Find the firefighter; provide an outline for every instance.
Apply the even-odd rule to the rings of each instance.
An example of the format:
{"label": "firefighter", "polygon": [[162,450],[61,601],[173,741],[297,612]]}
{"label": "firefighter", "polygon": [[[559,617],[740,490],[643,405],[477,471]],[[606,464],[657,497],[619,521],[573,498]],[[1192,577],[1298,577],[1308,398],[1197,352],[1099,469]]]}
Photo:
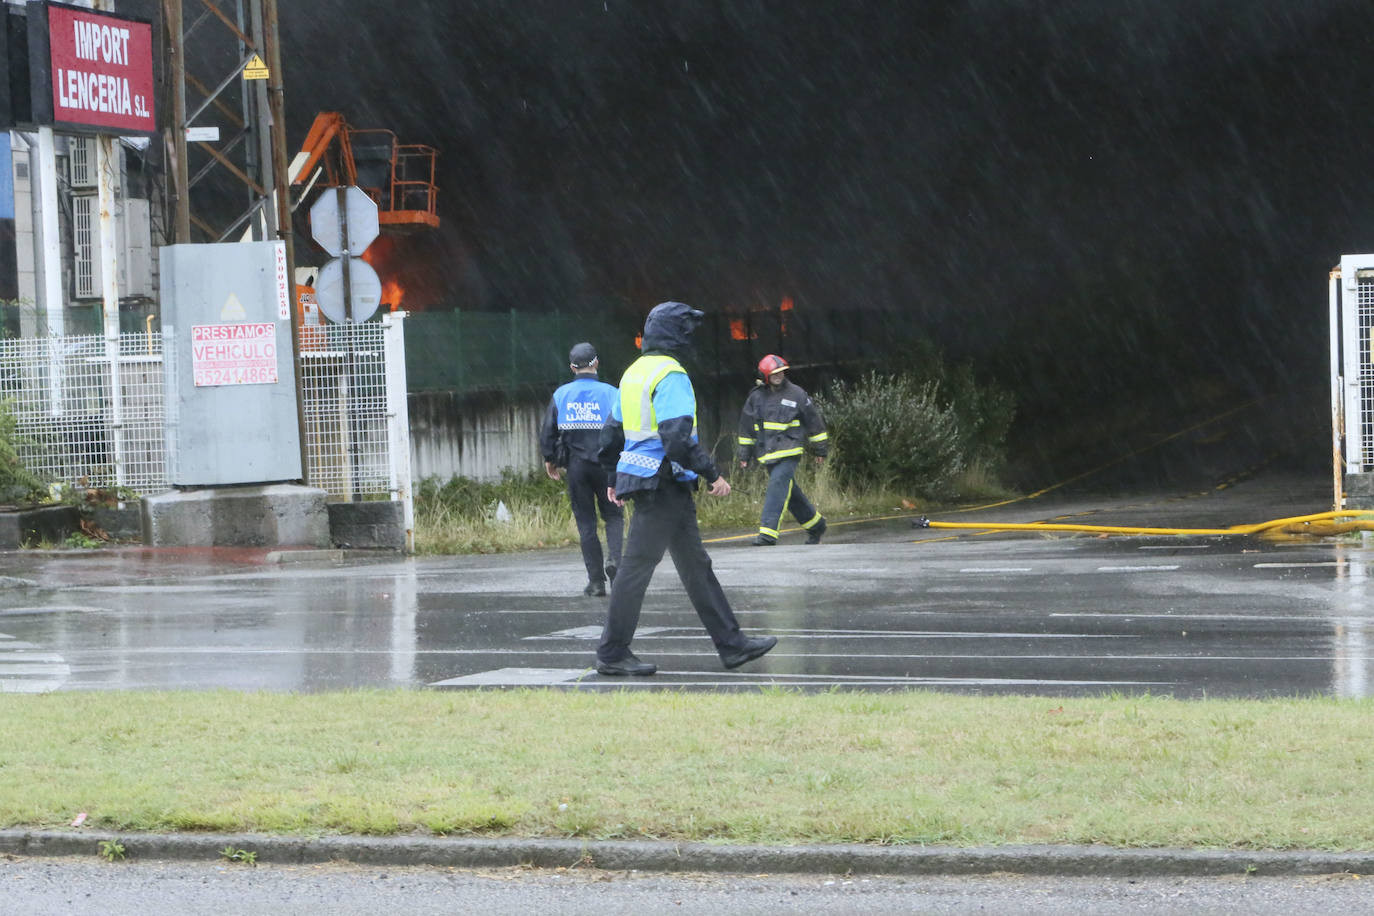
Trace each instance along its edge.
{"label": "firefighter", "polygon": [[642,336],[643,354],[627,370],[621,380],[618,399],[601,436],[601,464],[615,482],[607,496],[618,503],[633,499],[634,508],[620,572],[610,596],[607,619],[597,652],[597,672],[606,675],[654,675],[657,665],[639,660],[630,649],[647,586],[666,549],[670,553],[680,579],[725,668],[734,669],[767,653],[776,643],[776,637],[749,637],[744,634],[714,573],[699,532],[694,496],[700,478],[713,496],[728,496],[730,487],[697,437],[695,389],[680,361],[704,313],[678,301],[658,304],[646,318]]}
{"label": "firefighter", "polygon": [[[556,389],[546,410],[539,437],[547,476],[554,480],[560,480],[560,467],[567,470],[567,489],[579,536],[581,551],[589,579],[582,593],[587,596],[606,596],[608,582],[614,582],[622,551],[623,527],[623,509],[607,498],[607,478],[598,461],[600,432],[618,395],[615,387],[598,380],[599,359],[593,345],[584,342],[574,345],[569,356],[573,380]],[[597,510],[606,528],[606,553],[602,549],[598,535]]]}
{"label": "firefighter", "polygon": [[807,392],[786,379],[788,364],[779,356],[770,354],[763,357],[758,366],[760,380],[747,398],[740,417],[737,442],[740,467],[746,469],[752,457],[770,472],[758,532],[752,543],[756,546],[770,546],[777,543],[782,512],[787,509],[808,534],[807,544],[818,545],[827,528],[825,518],[809,501],[794,478],[802,457],[809,448],[818,464],[828,455],[828,435],[822,416]]}

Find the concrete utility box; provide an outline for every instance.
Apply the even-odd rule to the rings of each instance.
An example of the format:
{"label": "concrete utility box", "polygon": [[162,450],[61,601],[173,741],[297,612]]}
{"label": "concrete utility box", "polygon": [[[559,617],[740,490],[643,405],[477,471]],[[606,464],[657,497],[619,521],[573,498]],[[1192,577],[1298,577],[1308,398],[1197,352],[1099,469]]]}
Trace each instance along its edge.
{"label": "concrete utility box", "polygon": [[178,487],[205,487],[300,480],[302,476],[290,323],[291,297],[283,242],[184,244],[161,248],[162,310],[166,404],[166,439],[169,483]]}

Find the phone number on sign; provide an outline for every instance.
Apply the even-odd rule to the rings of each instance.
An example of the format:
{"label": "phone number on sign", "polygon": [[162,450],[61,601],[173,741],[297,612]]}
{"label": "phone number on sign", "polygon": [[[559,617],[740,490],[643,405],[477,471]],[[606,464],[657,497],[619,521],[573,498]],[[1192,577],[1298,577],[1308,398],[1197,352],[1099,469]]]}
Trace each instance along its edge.
{"label": "phone number on sign", "polygon": [[198,368],[194,375],[194,385],[199,386],[213,386],[243,384],[272,384],[278,381],[278,370],[274,367],[241,367],[220,369],[210,368]]}

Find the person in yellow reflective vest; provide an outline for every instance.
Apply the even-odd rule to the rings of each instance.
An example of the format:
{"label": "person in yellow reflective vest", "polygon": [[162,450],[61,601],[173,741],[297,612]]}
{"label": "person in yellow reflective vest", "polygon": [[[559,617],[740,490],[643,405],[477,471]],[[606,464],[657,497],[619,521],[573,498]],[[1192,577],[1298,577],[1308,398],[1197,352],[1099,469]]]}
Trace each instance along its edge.
{"label": "person in yellow reflective vest", "polygon": [[600,463],[614,482],[606,495],[619,506],[632,499],[634,505],[619,572],[611,588],[607,617],[596,655],[598,673],[606,675],[653,675],[658,666],[641,660],[630,650],[648,584],[665,551],[670,553],[680,579],[725,668],[734,669],[763,655],[776,645],[776,638],[745,636],[718,581],[701,540],[694,497],[700,479],[705,481],[712,496],[727,497],[731,487],[697,437],[695,392],[681,361],[704,314],[681,302],[663,302],[650,312],[643,327],[642,354],[622,375],[617,399],[601,434]]}
{"label": "person in yellow reflective vest", "polygon": [[807,544],[819,544],[827,526],[824,518],[808,499],[794,478],[802,457],[809,449],[819,464],[828,453],[829,438],[822,416],[807,392],[787,379],[785,373],[789,366],[781,357],[769,353],[757,364],[761,381],[749,395],[740,416],[737,440],[737,455],[741,468],[746,468],[753,457],[769,471],[769,482],[765,494],[758,533],[752,542],[756,547],[777,544],[782,513],[787,509],[808,534]]}

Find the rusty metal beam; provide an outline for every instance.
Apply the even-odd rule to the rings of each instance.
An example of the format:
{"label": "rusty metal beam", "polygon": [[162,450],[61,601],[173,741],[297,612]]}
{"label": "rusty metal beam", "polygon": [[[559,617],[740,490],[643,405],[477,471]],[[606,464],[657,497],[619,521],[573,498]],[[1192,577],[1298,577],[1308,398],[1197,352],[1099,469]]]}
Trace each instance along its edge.
{"label": "rusty metal beam", "polygon": [[238,37],[241,42],[258,52],[255,42],[241,31],[236,23],[220,10],[212,0],[200,0],[207,10],[217,18]]}
{"label": "rusty metal beam", "polygon": [[186,73],[186,83],[194,88],[205,98],[210,99],[215,108],[236,126],[240,128],[245,126],[243,119],[231,108],[218,99],[218,92],[214,93],[192,74]]}
{"label": "rusty metal beam", "polygon": [[221,164],[225,168],[258,195],[265,198],[269,192],[254,180],[211,144],[197,141],[197,146],[206,152]]}

